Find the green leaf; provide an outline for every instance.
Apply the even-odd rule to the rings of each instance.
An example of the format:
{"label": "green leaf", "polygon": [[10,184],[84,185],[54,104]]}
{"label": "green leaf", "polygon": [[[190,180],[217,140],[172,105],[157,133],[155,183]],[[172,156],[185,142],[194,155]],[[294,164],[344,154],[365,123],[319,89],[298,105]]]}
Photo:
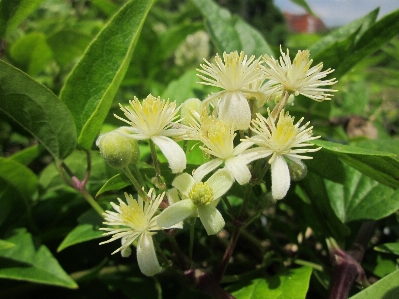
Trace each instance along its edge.
{"label": "green leaf", "polygon": [[0,251],[3,250],[11,248],[15,246],[15,244],[11,242],[3,240],[0,240]]}
{"label": "green leaf", "polygon": [[33,12],[38,8],[41,3],[46,0],[2,0],[0,3],[0,37],[4,36],[6,32],[7,32],[15,28],[23,21]]}
{"label": "green leaf", "polygon": [[382,185],[352,168],[346,165],[345,183],[344,185],[326,181],[327,191],[328,192],[331,204],[336,214],[342,222],[348,222],[356,220],[377,220],[385,217],[393,213],[399,209],[399,190],[395,191],[386,186]]}
{"label": "green leaf", "polygon": [[306,220],[306,225],[312,228],[316,232],[324,237],[333,237],[337,240],[340,240],[349,233],[349,229],[336,215],[330,203],[325,183],[321,177],[311,172],[306,175],[306,177],[300,182],[299,187],[295,191],[302,200],[303,201],[299,201],[295,198],[292,199],[288,198],[288,202],[296,212],[300,215],[300,219]]}
{"label": "green leaf", "polygon": [[396,155],[391,153],[367,149],[319,140],[315,140],[311,143],[322,147],[321,151],[324,152],[324,151],[332,153],[346,163],[364,174],[381,183],[394,189],[399,188],[399,161]]}
{"label": "green leaf", "polygon": [[397,243],[386,243],[378,246],[374,248],[375,250],[380,252],[391,253],[397,255],[399,255],[399,242],[395,242]]}
{"label": "green leaf", "polygon": [[312,271],[312,267],[302,267],[295,269],[289,269],[282,274],[264,278],[257,278],[250,281],[251,282],[245,281],[228,287],[227,289],[236,299],[282,299],[286,298],[293,299],[304,299],[308,290],[310,278]]}
{"label": "green leaf", "polygon": [[44,150],[44,148],[40,145],[35,145],[22,149],[8,158],[11,159],[24,165],[28,165],[29,164],[41,154]]}
{"label": "green leaf", "polygon": [[0,109],[29,132],[57,159],[63,159],[69,155],[76,145],[76,133],[74,123],[70,113],[63,103],[48,89],[35,81],[30,77],[7,63],[0,61]]}
{"label": "green leaf", "polygon": [[0,178],[2,179],[15,189],[25,200],[30,200],[37,190],[38,182],[37,176],[28,168],[22,164],[18,162],[11,159],[0,157]]}
{"label": "green leaf", "polygon": [[379,7],[365,16],[354,21],[346,25],[342,26],[328,34],[310,47],[310,52],[313,58],[318,55],[327,48],[335,43],[346,39],[351,36],[356,32],[359,38],[364,31],[368,29],[375,21],[378,15]]}
{"label": "green leaf", "polygon": [[199,89],[202,87],[197,85],[198,79],[196,75],[196,70],[190,70],[185,73],[178,79],[171,82],[169,84],[163,93],[161,97],[163,99],[170,99],[177,102],[177,106],[181,104],[186,100],[190,98],[196,98],[195,89]]}
{"label": "green leaf", "polygon": [[35,76],[46,67],[47,64],[51,61],[53,54],[51,49],[47,43],[46,37],[43,33],[39,32],[33,32],[23,36],[12,45],[10,49],[10,55],[14,61],[16,65],[27,72],[30,76]]}
{"label": "green leaf", "polygon": [[132,184],[128,178],[124,175],[120,174],[117,174],[108,180],[101,188],[97,193],[96,196],[97,197],[102,194],[108,191],[117,191],[122,189]]}
{"label": "green leaf", "polygon": [[14,247],[0,251],[0,257],[2,261],[0,264],[0,277],[10,279],[28,281],[38,283],[54,285],[74,289],[78,287],[71,277],[65,272],[51,253],[46,246],[42,245],[36,249],[30,234],[23,230],[19,230],[17,234],[7,240],[17,245]]}
{"label": "green leaf", "polygon": [[306,11],[310,14],[315,15],[308,4],[305,0],[292,0],[290,1],[302,7]]}
{"label": "green leaf", "polygon": [[81,55],[82,55],[87,46],[90,42],[91,38],[87,35],[78,31],[70,29],[65,29],[58,31],[47,37],[47,44],[50,46],[54,56],[54,58],[62,67],[70,63],[75,59]]}
{"label": "green leaf", "polygon": [[74,118],[76,127],[78,134],[78,144],[85,149],[90,149],[95,138],[98,133],[105,118],[111,106],[114,97],[125,74],[129,64],[144,21],[153,2],[152,0],[137,0],[133,1],[129,1],[112,19],[108,24],[91,43],[84,56],[76,66],[68,78],[61,92],[60,98],[67,106],[70,110]]}
{"label": "green leaf", "polygon": [[372,285],[360,292],[354,296],[350,297],[350,299],[369,299],[373,298],[390,299],[394,299],[399,298],[399,270],[392,273],[381,279]]}
{"label": "green leaf", "polygon": [[104,232],[99,230],[103,220],[94,210],[90,210],[81,216],[78,220],[80,224],[76,227],[70,232],[68,234],[64,239],[57,249],[57,252],[59,252],[70,246],[91,240],[103,237]]}
{"label": "green leaf", "polygon": [[345,172],[343,164],[336,156],[329,152],[325,151],[319,151],[312,153],[312,159],[307,160],[303,163],[305,163],[309,170],[317,174],[323,178],[325,178],[334,182],[343,184],[345,181]]}
{"label": "green leaf", "polygon": [[92,0],[92,5],[96,6],[96,7],[109,16],[115,13],[118,9],[119,8],[117,4],[114,3],[110,0]]}
{"label": "green leaf", "polygon": [[207,22],[208,30],[214,43],[221,55],[222,52],[243,51],[248,55],[260,56],[265,54],[274,55],[270,47],[259,32],[248,24],[238,16],[232,16],[229,11],[220,7],[211,0],[193,0],[193,2],[203,15]]}

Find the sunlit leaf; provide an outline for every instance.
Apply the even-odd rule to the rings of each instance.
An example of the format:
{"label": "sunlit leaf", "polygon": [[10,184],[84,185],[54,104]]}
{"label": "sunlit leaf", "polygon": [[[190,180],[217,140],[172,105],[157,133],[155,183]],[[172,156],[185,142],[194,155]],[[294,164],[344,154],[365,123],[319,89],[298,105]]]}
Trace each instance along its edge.
{"label": "sunlit leaf", "polygon": [[123,7],[118,12],[93,41],[78,64],[76,66],[67,80],[61,92],[60,98],[67,106],[70,110],[74,118],[76,127],[78,134],[78,144],[85,149],[90,149],[111,106],[114,97],[125,74],[130,61],[143,24],[149,10],[153,2],[152,0],[137,0],[130,1]]}

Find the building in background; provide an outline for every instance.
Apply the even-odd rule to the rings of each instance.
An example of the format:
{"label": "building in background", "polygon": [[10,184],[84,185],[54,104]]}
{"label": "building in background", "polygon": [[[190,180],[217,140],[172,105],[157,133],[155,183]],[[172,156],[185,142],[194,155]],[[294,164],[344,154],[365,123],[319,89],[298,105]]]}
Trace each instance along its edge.
{"label": "building in background", "polygon": [[322,20],[310,14],[300,14],[300,15],[288,13],[289,12],[284,12],[284,16],[286,20],[289,30],[294,33],[316,33],[326,31],[327,27],[325,25]]}

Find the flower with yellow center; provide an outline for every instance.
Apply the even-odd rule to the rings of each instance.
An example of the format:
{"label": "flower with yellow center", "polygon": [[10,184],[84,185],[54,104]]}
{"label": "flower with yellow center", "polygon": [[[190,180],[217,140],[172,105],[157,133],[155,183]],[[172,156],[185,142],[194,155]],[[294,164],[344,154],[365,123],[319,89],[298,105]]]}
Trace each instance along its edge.
{"label": "flower with yellow center", "polygon": [[158,217],[158,226],[165,228],[169,228],[190,217],[199,217],[208,235],[216,234],[223,229],[225,223],[223,218],[219,211],[215,208],[219,198],[229,190],[233,182],[231,175],[225,168],[217,171],[205,182],[198,181],[198,178],[192,176],[186,173],[181,174],[175,178],[172,184],[179,192],[171,192],[168,196],[178,196],[179,193],[182,200],[175,198],[169,201],[174,203],[164,210]]}
{"label": "flower with yellow center", "polygon": [[152,237],[159,230],[163,229],[157,225],[157,219],[160,215],[156,215],[159,206],[164,197],[164,193],[156,197],[152,188],[148,193],[148,199],[143,200],[140,196],[137,201],[130,195],[125,192],[126,203],[118,198],[119,204],[110,203],[116,212],[108,211],[104,213],[105,220],[104,224],[111,226],[118,226],[118,228],[99,228],[105,231],[104,236],[112,235],[110,239],[100,243],[100,245],[120,239],[123,245],[116,250],[111,254],[121,251],[122,256],[126,257],[130,255],[130,251],[129,247],[137,238],[137,259],[139,267],[142,273],[148,276],[155,275],[161,271],[161,267],[158,261],[155,250]]}
{"label": "flower with yellow center", "polygon": [[259,146],[248,150],[242,154],[247,155],[255,154],[258,156],[252,156],[252,160],[263,158],[271,156],[268,162],[271,166],[272,188],[272,195],[274,199],[280,199],[284,197],[288,191],[290,184],[290,172],[285,158],[289,159],[299,167],[303,166],[301,159],[312,159],[312,157],[300,155],[304,153],[317,151],[321,148],[306,148],[313,145],[307,142],[319,138],[320,136],[312,137],[312,127],[307,127],[310,123],[300,126],[303,118],[294,125],[294,117],[291,117],[288,112],[281,111],[276,125],[276,120],[272,118],[270,111],[268,111],[269,115],[267,119],[260,114],[257,114],[257,118],[252,121],[251,129],[254,133],[253,137],[243,140]]}
{"label": "flower with yellow center", "polygon": [[287,92],[296,96],[301,94],[316,101],[330,100],[333,95],[327,92],[337,92],[335,90],[324,88],[320,88],[321,86],[332,85],[338,82],[334,79],[320,80],[335,70],[329,69],[322,71],[323,65],[324,64],[320,63],[314,67],[310,67],[313,61],[308,59],[310,54],[308,50],[300,51],[299,50],[292,63],[289,54],[289,50],[285,54],[280,47],[281,56],[279,60],[275,60],[274,58],[267,55],[263,55],[263,59],[266,64],[264,68],[265,75],[267,79],[271,79],[268,82],[268,95],[274,95],[281,94],[281,92]]}
{"label": "flower with yellow center", "polygon": [[247,184],[251,177],[251,174],[247,165],[250,161],[241,156],[240,154],[253,145],[248,142],[242,142],[234,148],[234,139],[236,135],[234,132],[234,125],[228,122],[224,121],[206,113],[202,113],[201,117],[199,122],[194,124],[192,128],[196,131],[197,139],[202,142],[204,146],[200,146],[203,152],[213,157],[212,159],[195,170],[194,175],[199,181],[209,173],[217,168],[224,163],[225,167],[240,185]]}
{"label": "flower with yellow center", "polygon": [[264,80],[264,75],[260,63],[260,59],[255,60],[255,56],[251,56],[248,60],[244,52],[240,52],[240,54],[236,51],[228,54],[223,52],[223,61],[217,53],[215,59],[215,63],[211,63],[204,59],[205,63],[200,65],[202,69],[197,69],[198,75],[202,80],[201,84],[209,85],[221,88],[224,90],[213,94],[204,100],[205,104],[220,98],[220,100],[216,106],[217,108],[219,117],[224,120],[235,124],[235,129],[244,130],[249,127],[251,119],[251,113],[248,101],[246,97],[256,97],[260,94],[259,90],[251,88],[252,83]]}
{"label": "flower with yellow center", "polygon": [[176,103],[163,100],[158,97],[156,98],[150,94],[142,103],[134,96],[134,100],[129,102],[130,106],[120,106],[127,119],[122,118],[116,115],[115,117],[129,124],[132,127],[126,127],[130,137],[136,140],[152,140],[159,148],[166,158],[173,173],[178,173],[183,171],[186,167],[186,157],[184,152],[180,146],[173,140],[169,137],[179,138],[185,134],[187,130],[176,128],[174,125],[178,117],[177,113],[179,108],[176,108]]}

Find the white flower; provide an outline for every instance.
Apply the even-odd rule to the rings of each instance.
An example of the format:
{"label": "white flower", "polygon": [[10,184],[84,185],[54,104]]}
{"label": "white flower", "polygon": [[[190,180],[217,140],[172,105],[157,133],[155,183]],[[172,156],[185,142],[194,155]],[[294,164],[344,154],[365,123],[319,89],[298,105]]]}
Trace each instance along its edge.
{"label": "white flower", "polygon": [[169,228],[189,217],[193,217],[198,216],[206,230],[208,235],[212,235],[221,231],[225,224],[224,220],[222,216],[215,206],[218,202],[218,199],[229,190],[233,182],[232,178],[227,170],[223,169],[216,172],[205,182],[200,181],[186,173],[181,174],[175,178],[172,184],[179,192],[182,200],[177,201],[163,211],[158,218],[158,225],[165,228]]}
{"label": "white flower", "polygon": [[125,193],[127,204],[118,198],[119,204],[111,203],[116,212],[111,211],[107,211],[103,214],[106,221],[104,224],[111,226],[122,226],[118,228],[100,228],[100,230],[108,231],[102,235],[112,235],[111,239],[100,243],[100,245],[121,239],[121,246],[111,254],[121,251],[123,257],[130,256],[130,251],[129,247],[137,238],[137,259],[139,267],[142,273],[149,276],[159,273],[162,269],[158,261],[155,250],[152,237],[159,230],[163,229],[157,225],[157,219],[160,215],[155,215],[164,196],[164,193],[156,197],[152,188],[148,193],[148,198],[144,200],[139,196],[137,202],[132,196]]}
{"label": "white flower", "polygon": [[260,114],[257,114],[257,118],[252,121],[251,129],[255,135],[245,140],[253,144],[259,145],[257,148],[248,149],[243,155],[254,154],[258,156],[253,160],[271,156],[268,162],[271,166],[272,188],[272,195],[274,199],[280,199],[285,197],[290,185],[290,172],[285,158],[289,159],[299,167],[301,168],[305,165],[299,160],[304,159],[312,159],[312,157],[300,155],[309,152],[315,152],[321,148],[305,148],[313,145],[307,142],[319,138],[320,136],[312,137],[312,127],[307,127],[310,123],[300,126],[303,119],[302,117],[294,126],[294,117],[291,117],[288,112],[281,111],[277,123],[277,125],[268,110],[269,116],[267,119]]}
{"label": "white flower", "polygon": [[205,104],[218,98],[220,99],[216,106],[218,110],[218,114],[221,119],[234,123],[236,129],[244,130],[249,127],[251,119],[251,111],[246,96],[259,96],[259,91],[249,87],[255,82],[263,81],[264,75],[259,60],[252,56],[248,59],[244,53],[231,52],[223,54],[223,61],[217,54],[215,58],[215,63],[211,63],[204,59],[206,64],[201,64],[201,69],[197,69],[198,75],[203,81],[199,83],[218,87],[224,90],[213,94],[203,101]]}
{"label": "white flower", "polygon": [[178,138],[185,134],[186,130],[177,128],[174,125],[177,117],[178,109],[175,102],[171,102],[159,99],[160,97],[156,98],[150,94],[142,103],[135,97],[134,100],[129,102],[130,106],[124,107],[120,105],[121,109],[124,113],[127,119],[122,118],[116,115],[114,116],[132,126],[125,129],[132,133],[128,136],[136,140],[146,140],[151,139],[159,148],[166,158],[173,173],[178,173],[183,171],[186,167],[186,155],[180,146],[173,140],[168,137],[173,137]]}
{"label": "white flower", "polygon": [[224,163],[225,167],[239,184],[242,185],[247,184],[251,177],[251,174],[247,165],[250,161],[240,154],[253,145],[249,142],[242,142],[234,148],[234,139],[236,135],[234,132],[234,125],[228,122],[224,121],[206,113],[202,113],[199,123],[194,124],[193,127],[196,132],[197,139],[205,145],[200,147],[204,152],[213,157],[213,159],[197,168],[194,173],[194,176],[200,180],[212,171],[214,170]]}
{"label": "white flower", "polygon": [[330,85],[337,83],[336,79],[320,80],[335,70],[329,69],[322,71],[323,66],[322,62],[311,68],[310,67],[313,61],[308,59],[310,54],[308,50],[298,51],[292,63],[290,58],[288,48],[286,55],[280,47],[281,56],[279,60],[275,60],[275,59],[266,55],[262,56],[267,66],[263,68],[267,79],[271,79],[268,82],[270,88],[268,92],[275,95],[280,94],[283,90],[295,95],[296,96],[300,94],[317,101],[329,100],[332,95],[327,92],[335,92],[337,91],[325,88],[320,88],[321,86]]}

